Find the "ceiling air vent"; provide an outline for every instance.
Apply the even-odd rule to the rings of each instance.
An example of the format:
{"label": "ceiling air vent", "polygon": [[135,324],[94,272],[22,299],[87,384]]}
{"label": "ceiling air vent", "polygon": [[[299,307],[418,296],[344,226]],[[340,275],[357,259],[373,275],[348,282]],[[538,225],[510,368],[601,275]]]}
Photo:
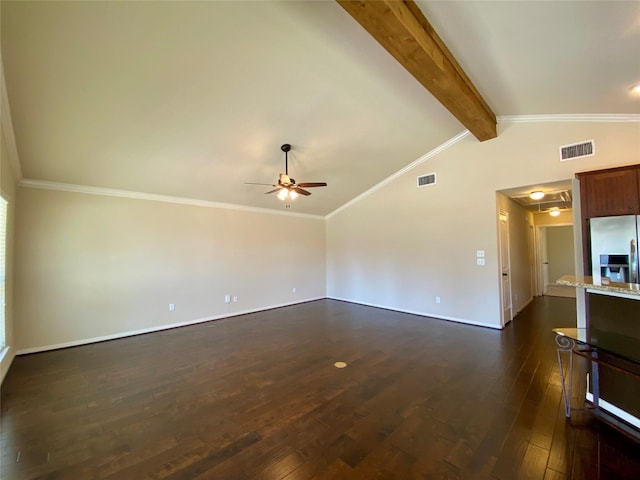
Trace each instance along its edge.
{"label": "ceiling air vent", "polygon": [[575,144],[563,146],[560,147],[560,161],[565,161],[584,157],[593,156],[595,152],[594,140],[587,141]]}
{"label": "ceiling air vent", "polygon": [[417,178],[417,184],[418,188],[426,186],[435,184],[436,182],[436,174],[434,173],[430,173],[430,174],[419,176]]}

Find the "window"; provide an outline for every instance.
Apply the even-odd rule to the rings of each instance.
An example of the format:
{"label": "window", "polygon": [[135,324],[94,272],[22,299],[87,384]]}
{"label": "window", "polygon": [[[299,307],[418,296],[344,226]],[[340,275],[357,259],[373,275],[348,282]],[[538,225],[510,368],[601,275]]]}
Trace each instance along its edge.
{"label": "window", "polygon": [[0,349],[5,346],[5,283],[6,261],[6,246],[7,202],[4,198],[0,197]]}

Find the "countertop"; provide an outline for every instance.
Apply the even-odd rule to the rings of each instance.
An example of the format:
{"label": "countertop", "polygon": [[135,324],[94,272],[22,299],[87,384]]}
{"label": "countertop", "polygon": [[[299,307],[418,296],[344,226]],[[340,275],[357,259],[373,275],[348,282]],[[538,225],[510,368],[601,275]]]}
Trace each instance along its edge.
{"label": "countertop", "polygon": [[605,278],[601,281],[594,281],[593,277],[589,276],[581,276],[565,275],[556,281],[556,284],[561,285],[592,289],[607,292],[623,293],[640,297],[640,285],[638,284],[611,282]]}

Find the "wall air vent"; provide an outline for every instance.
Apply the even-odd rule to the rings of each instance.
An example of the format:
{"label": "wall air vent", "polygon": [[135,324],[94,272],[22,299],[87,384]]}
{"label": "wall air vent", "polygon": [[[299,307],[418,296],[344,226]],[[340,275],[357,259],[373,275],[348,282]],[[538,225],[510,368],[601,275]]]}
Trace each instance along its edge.
{"label": "wall air vent", "polygon": [[595,155],[595,146],[593,140],[587,141],[575,144],[563,146],[560,147],[560,161],[564,161],[591,156]]}
{"label": "wall air vent", "polygon": [[417,178],[417,186],[418,188],[435,184],[436,182],[436,174],[434,173],[430,173],[430,174],[419,176]]}

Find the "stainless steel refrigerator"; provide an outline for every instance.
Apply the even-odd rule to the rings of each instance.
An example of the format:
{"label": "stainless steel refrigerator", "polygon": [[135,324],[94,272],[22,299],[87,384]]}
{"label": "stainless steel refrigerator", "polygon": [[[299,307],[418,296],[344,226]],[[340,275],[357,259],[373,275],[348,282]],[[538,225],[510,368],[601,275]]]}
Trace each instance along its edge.
{"label": "stainless steel refrigerator", "polygon": [[638,269],[638,228],[640,224],[640,216],[629,215],[625,216],[590,218],[591,261],[592,265],[592,275],[595,281],[600,281],[602,277],[608,277],[612,282],[633,283],[638,283],[639,274]]}
{"label": "stainless steel refrigerator", "polygon": [[[593,218],[589,220],[590,228],[592,275],[595,281],[607,276],[612,282],[638,283],[638,228],[640,224],[640,216],[624,216]],[[593,330],[611,333],[621,337],[640,339],[640,330],[638,320],[640,312],[640,299],[633,297],[624,298],[618,294],[606,294],[606,292],[586,292],[587,326]],[[640,378],[629,375],[603,365],[599,369],[599,384],[601,405],[608,413],[640,428]]]}

